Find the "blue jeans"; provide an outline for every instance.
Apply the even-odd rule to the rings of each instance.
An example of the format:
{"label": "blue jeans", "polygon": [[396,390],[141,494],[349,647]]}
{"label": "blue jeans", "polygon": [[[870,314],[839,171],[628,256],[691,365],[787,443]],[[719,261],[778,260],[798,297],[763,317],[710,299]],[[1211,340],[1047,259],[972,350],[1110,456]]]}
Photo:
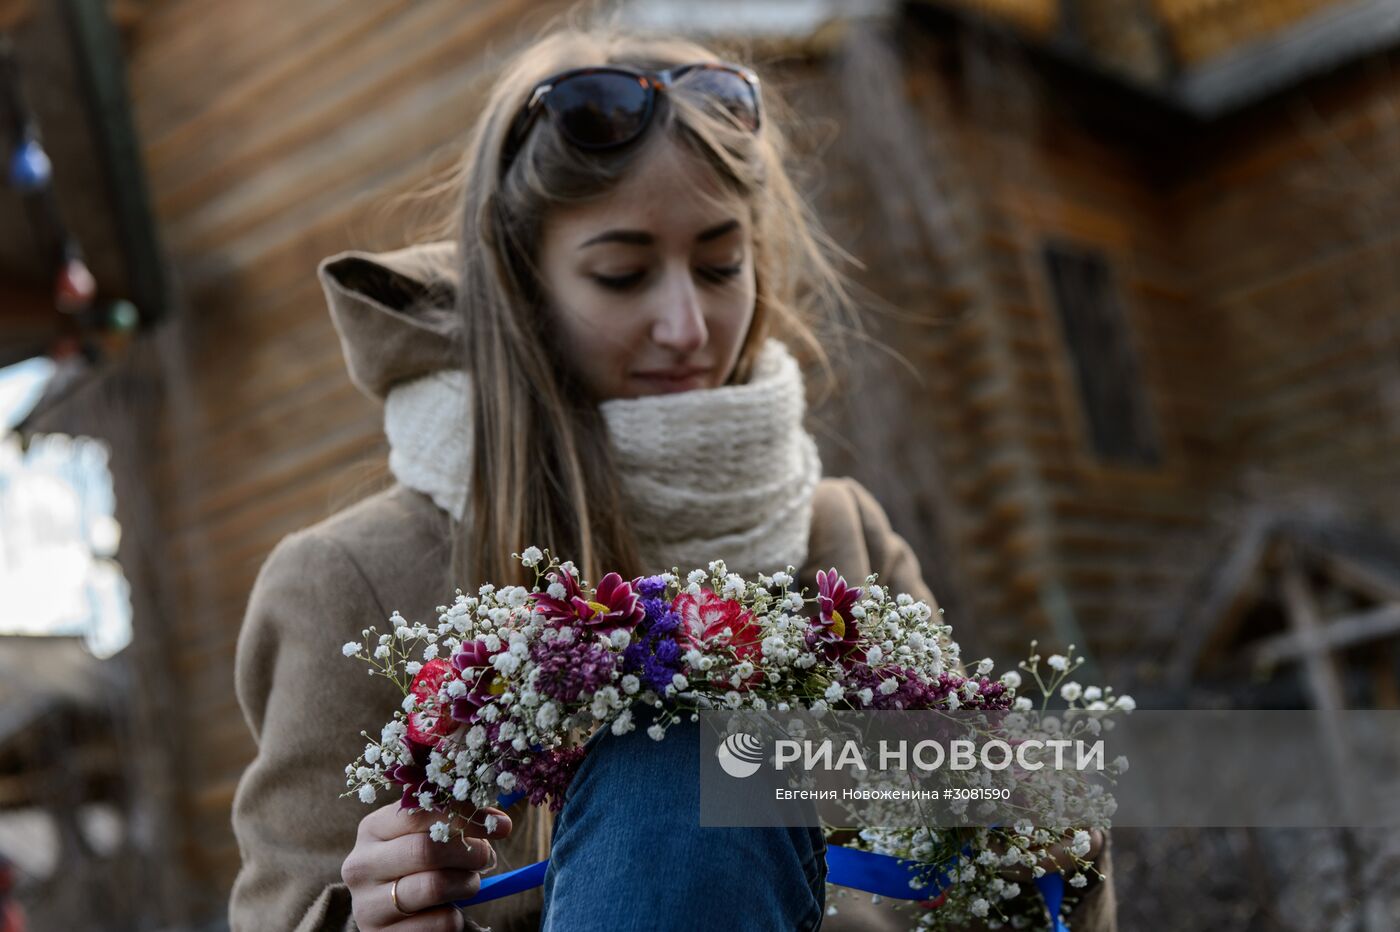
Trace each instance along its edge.
{"label": "blue jeans", "polygon": [[774,932],[781,930],[818,930],[824,915],[826,868],[824,837],[816,827],[699,827],[699,725],[684,718],[670,727],[661,743],[645,734],[653,709],[635,704],[636,730],[619,737],[604,729],[590,739],[589,748],[556,820],[543,891],[542,932],[663,932],[670,929]]}

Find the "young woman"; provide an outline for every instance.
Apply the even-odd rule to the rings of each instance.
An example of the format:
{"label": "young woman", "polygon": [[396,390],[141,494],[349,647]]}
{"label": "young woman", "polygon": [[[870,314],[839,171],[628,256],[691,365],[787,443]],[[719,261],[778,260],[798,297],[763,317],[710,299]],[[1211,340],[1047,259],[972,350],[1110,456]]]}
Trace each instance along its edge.
{"label": "young woman", "polygon": [[[429,841],[430,818],[341,798],[344,766],[397,703],[391,685],[338,656],[338,646],[394,612],[427,620],[454,589],[524,581],[509,554],[533,543],[574,559],[588,580],[614,568],[626,577],[723,559],[743,575],[792,564],[812,590],[817,569],[834,566],[850,579],[878,571],[888,585],[935,605],[911,552],[868,491],[850,479],[822,478],[815,444],[803,426],[806,384],[790,346],[823,363],[813,315],[846,296],[830,252],[785,171],[783,139],[756,74],[695,44],[595,29],[556,31],[517,56],[498,78],[467,147],[458,238],[382,254],[342,252],[319,268],[354,383],[384,404],[393,486],[279,543],[262,568],[251,596],[237,654],[237,691],[260,750],[239,784],[232,817],[244,859],[229,908],[233,930],[522,929],[895,929],[908,922],[863,898],[842,899],[837,916],[826,918],[822,837],[809,829],[698,829],[698,768],[693,737],[597,736],[559,817],[520,802],[468,847]],[[545,886],[458,912],[449,903],[475,894],[483,873],[548,858]],[[1077,914],[1076,931],[1114,929],[1111,883],[1090,890]]]}

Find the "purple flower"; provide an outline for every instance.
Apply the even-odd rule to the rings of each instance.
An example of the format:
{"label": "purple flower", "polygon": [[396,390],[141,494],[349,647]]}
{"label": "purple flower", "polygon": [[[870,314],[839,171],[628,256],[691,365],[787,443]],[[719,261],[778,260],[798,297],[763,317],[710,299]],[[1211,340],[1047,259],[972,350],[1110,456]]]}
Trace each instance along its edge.
{"label": "purple flower", "polygon": [[643,598],[654,598],[659,596],[664,592],[666,584],[663,576],[659,575],[638,577],[631,582],[633,587]]}
{"label": "purple flower", "polygon": [[536,643],[530,654],[537,665],[538,675],[535,688],[541,693],[564,703],[572,703],[591,695],[612,681],[616,667],[615,655],[603,645],[592,641],[575,641],[565,645],[556,640]]}
{"label": "purple flower", "polygon": [[637,675],[645,687],[661,693],[670,684],[675,674],[683,671],[682,650],[675,638],[681,627],[681,619],[663,598],[649,597],[641,600],[645,616],[643,622],[635,629],[633,638],[623,653],[623,671]]}
{"label": "purple flower", "polygon": [[557,813],[563,808],[567,789],[586,754],[586,747],[555,748],[544,753],[535,755],[517,764],[511,771],[517,778],[517,789],[527,794],[531,805],[540,805],[547,802],[550,810]]}
{"label": "purple flower", "polygon": [[[867,709],[879,710],[902,709],[910,710],[943,707],[949,694],[958,691],[960,708],[984,710],[1003,710],[1011,708],[1005,685],[983,677],[966,678],[950,672],[941,673],[936,680],[929,681],[912,669],[891,664],[873,668],[863,663],[854,665],[847,673],[846,681],[848,688],[855,691],[868,687],[873,695]],[[895,679],[896,689],[888,694],[879,690],[880,683],[891,677]],[[976,685],[976,696],[970,700],[962,689],[970,682]]]}

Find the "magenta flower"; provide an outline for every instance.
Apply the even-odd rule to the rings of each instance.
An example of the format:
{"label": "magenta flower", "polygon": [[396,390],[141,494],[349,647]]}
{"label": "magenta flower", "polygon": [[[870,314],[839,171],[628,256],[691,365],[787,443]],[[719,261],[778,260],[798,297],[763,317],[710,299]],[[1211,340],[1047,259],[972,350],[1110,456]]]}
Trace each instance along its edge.
{"label": "magenta flower", "polygon": [[505,684],[491,663],[491,658],[503,651],[504,646],[492,652],[481,640],[464,644],[452,658],[452,664],[468,687],[467,694],[453,700],[450,717],[457,722],[472,723],[476,721],[480,709],[494,701],[505,691]]}
{"label": "magenta flower", "polygon": [[430,757],[431,747],[417,742],[410,739],[408,743],[412,756],[411,763],[399,763],[388,769],[385,774],[388,779],[402,787],[400,810],[411,810],[419,808],[417,794],[425,790],[433,790],[434,786],[428,779],[426,770]]}
{"label": "magenta flower", "polygon": [[590,601],[579,595],[572,597],[571,604],[577,621],[585,628],[604,633],[620,628],[631,629],[644,619],[645,611],[630,582],[625,581],[617,572],[609,572],[599,583]]}
{"label": "magenta flower", "polygon": [[570,623],[576,618],[572,602],[583,595],[577,579],[572,573],[551,571],[546,577],[550,584],[558,583],[565,589],[561,598],[556,598],[545,592],[531,593],[530,597],[535,606],[535,612],[543,616],[550,622],[564,624]]}
{"label": "magenta flower", "polygon": [[830,570],[817,572],[819,615],[813,619],[806,639],[809,646],[819,650],[831,661],[854,653],[853,659],[864,663],[864,651],[857,647],[858,627],[851,611],[863,591],[859,588],[849,586],[833,566]]}

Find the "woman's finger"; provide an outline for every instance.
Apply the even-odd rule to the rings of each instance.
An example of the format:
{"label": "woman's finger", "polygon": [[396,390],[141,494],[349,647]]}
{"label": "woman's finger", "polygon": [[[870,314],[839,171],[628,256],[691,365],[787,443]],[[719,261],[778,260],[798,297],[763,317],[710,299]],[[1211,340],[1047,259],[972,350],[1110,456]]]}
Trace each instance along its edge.
{"label": "woman's finger", "polygon": [[465,843],[455,838],[445,842],[434,841],[426,832],[394,838],[377,845],[373,853],[375,864],[374,876],[385,881],[416,872],[441,870],[482,871],[494,864],[496,856],[490,842],[484,839],[468,838]]}
{"label": "woman's finger", "polygon": [[399,917],[398,921],[384,928],[393,932],[464,932],[481,928],[473,923],[469,925],[461,911],[452,907],[438,907],[409,917]]}
{"label": "woman's finger", "polygon": [[[453,914],[458,911],[450,906],[453,901],[469,898],[480,890],[481,878],[476,871],[437,870],[411,873],[398,879],[396,890],[392,882],[372,888],[369,895],[373,899],[365,919],[377,925],[390,926],[396,930],[411,927],[409,920],[425,920],[429,923],[442,922],[440,907],[446,906]],[[396,892],[398,909],[393,905]]]}

